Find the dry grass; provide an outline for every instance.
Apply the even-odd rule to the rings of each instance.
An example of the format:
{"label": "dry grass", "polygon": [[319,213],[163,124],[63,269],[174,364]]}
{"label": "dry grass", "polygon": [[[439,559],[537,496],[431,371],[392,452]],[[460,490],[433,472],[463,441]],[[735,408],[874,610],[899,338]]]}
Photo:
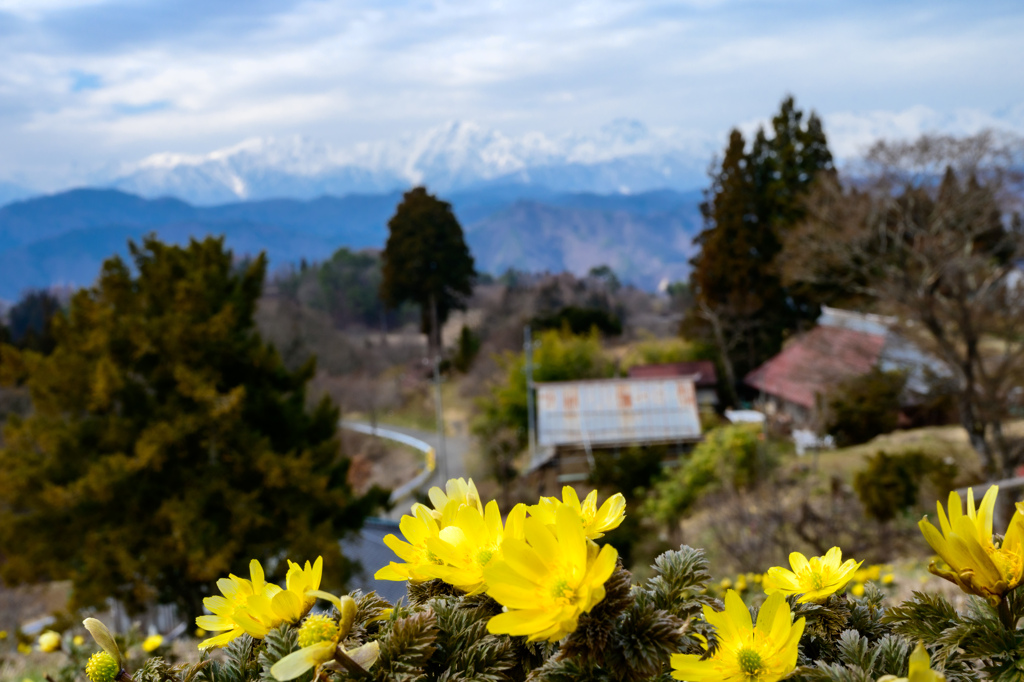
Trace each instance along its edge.
{"label": "dry grass", "polygon": [[[960,481],[967,484],[981,479],[981,471],[978,456],[970,446],[965,431],[960,426],[938,426],[895,432],[877,437],[865,444],[807,455],[805,459],[815,460],[821,471],[835,476],[848,483],[852,482],[856,472],[864,468],[867,458],[881,451],[891,454],[898,454],[919,451],[929,456],[944,459],[951,458],[958,468]],[[1014,431],[1024,427],[1024,423],[1018,422],[1011,426]]]}

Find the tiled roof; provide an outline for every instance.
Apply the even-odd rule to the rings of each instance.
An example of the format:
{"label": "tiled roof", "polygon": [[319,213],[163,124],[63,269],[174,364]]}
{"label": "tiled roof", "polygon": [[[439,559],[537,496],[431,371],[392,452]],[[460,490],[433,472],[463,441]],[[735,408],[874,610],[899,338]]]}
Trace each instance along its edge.
{"label": "tiled roof", "polygon": [[716,387],[718,382],[714,363],[707,360],[635,366],[629,369],[629,378],[661,378],[696,375],[695,385],[700,388]]}
{"label": "tiled roof", "polygon": [[767,394],[810,408],[814,407],[816,394],[824,394],[839,381],[866,373],[877,364],[885,342],[884,335],[831,326],[819,326],[789,343],[782,351],[746,376],[745,383]]}

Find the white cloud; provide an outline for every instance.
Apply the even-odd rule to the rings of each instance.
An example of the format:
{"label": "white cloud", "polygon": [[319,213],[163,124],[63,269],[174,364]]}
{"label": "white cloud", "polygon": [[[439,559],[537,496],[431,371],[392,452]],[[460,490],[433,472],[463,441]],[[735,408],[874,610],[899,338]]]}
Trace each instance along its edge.
{"label": "white cloud", "polygon": [[[0,178],[31,172],[42,182],[54,182],[74,162],[80,169],[166,151],[204,153],[253,136],[307,134],[341,146],[420,131],[450,120],[475,120],[515,135],[537,130],[555,136],[575,130],[590,130],[623,115],[684,133],[695,149],[720,148],[730,127],[746,120],[745,129],[771,115],[786,92],[796,94],[800,106],[821,111],[837,154],[849,156],[876,136],[909,135],[929,128],[966,133],[989,124],[1022,125],[1020,104],[1006,98],[1024,91],[1024,55],[1017,45],[1024,28],[1024,10],[1012,12],[949,2],[907,5],[824,5],[808,0],[755,4],[715,1],[621,3],[614,0],[544,1],[461,0],[264,3],[239,1],[234,14],[219,5],[217,21],[204,17],[200,0],[176,0],[182,14],[193,14],[177,28],[171,14],[130,36],[127,24],[111,43],[81,42],[113,9],[98,0],[0,0],[0,11],[31,19],[0,35],[0,145],[8,153],[0,162]],[[72,24],[50,25],[47,17],[72,12]],[[74,87],[83,72],[91,78],[89,88]],[[127,2],[137,14],[144,5]]]}
{"label": "white cloud", "polygon": [[48,13],[64,10],[86,8],[106,4],[111,0],[0,0],[0,12],[6,12],[29,19],[37,19]]}
{"label": "white cloud", "polygon": [[877,140],[909,140],[927,133],[952,134],[956,135],[973,134],[986,129],[1003,130],[1024,135],[1024,101],[1002,116],[996,116],[989,112],[965,108],[947,112],[940,112],[926,106],[916,106],[901,111],[837,112],[826,116],[827,131],[833,153],[840,157],[849,158],[861,155]]}

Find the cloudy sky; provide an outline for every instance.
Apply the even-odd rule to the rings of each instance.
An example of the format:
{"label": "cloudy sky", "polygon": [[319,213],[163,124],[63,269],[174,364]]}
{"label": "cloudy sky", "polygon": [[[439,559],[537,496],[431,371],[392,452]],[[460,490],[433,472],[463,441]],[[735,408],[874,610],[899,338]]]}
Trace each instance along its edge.
{"label": "cloudy sky", "polygon": [[732,125],[749,125],[770,115],[786,92],[822,114],[837,153],[849,155],[878,135],[909,136],[924,130],[970,132],[989,125],[1024,131],[1024,4],[1017,2],[779,0],[775,1],[694,0],[678,2],[607,0],[346,0],[0,0],[0,179],[50,189],[108,166],[159,152],[204,153],[255,136],[302,134],[336,145],[393,138],[453,120],[474,121],[510,134],[586,132],[623,116],[719,145]]}

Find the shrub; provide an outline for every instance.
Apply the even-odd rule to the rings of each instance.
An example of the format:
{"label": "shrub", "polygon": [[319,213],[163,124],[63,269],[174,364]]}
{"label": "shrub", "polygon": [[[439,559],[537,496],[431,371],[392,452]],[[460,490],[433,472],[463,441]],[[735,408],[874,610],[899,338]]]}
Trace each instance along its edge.
{"label": "shrub", "polygon": [[634,344],[624,356],[621,364],[623,369],[627,371],[632,367],[639,365],[676,363],[700,360],[716,360],[716,354],[713,347],[698,341],[693,341],[678,337],[664,338],[653,338],[647,337]]}
{"label": "shrub", "polygon": [[596,329],[604,336],[617,336],[622,334],[623,329],[621,321],[617,316],[603,309],[587,307],[567,306],[552,314],[533,317],[531,324],[535,330],[566,330],[574,334],[582,335],[588,334],[592,329]]}
{"label": "shrub", "polygon": [[864,443],[879,435],[893,431],[897,426],[900,406],[899,399],[906,382],[906,374],[894,371],[884,372],[876,368],[867,373],[840,383],[829,401],[829,416],[826,427],[828,432],[834,437],[837,445],[843,447]]}
{"label": "shrub", "polygon": [[919,451],[891,455],[881,450],[869,459],[866,467],[855,475],[854,487],[866,513],[872,518],[882,522],[891,521],[897,514],[914,506],[918,501],[922,484],[926,481],[931,483],[938,497],[951,489],[957,473],[955,464],[942,462]]}
{"label": "shrub", "polygon": [[644,511],[660,522],[670,523],[687,514],[702,496],[726,483],[736,488],[751,487],[772,464],[759,440],[761,429],[759,425],[738,424],[720,427],[709,431],[689,456],[684,458],[678,467],[655,485],[654,494],[645,504]]}
{"label": "shrub", "polygon": [[451,360],[451,366],[456,370],[462,373],[467,373],[480,350],[481,344],[481,340],[478,334],[468,327],[464,325],[461,330],[457,345],[456,351]]}

